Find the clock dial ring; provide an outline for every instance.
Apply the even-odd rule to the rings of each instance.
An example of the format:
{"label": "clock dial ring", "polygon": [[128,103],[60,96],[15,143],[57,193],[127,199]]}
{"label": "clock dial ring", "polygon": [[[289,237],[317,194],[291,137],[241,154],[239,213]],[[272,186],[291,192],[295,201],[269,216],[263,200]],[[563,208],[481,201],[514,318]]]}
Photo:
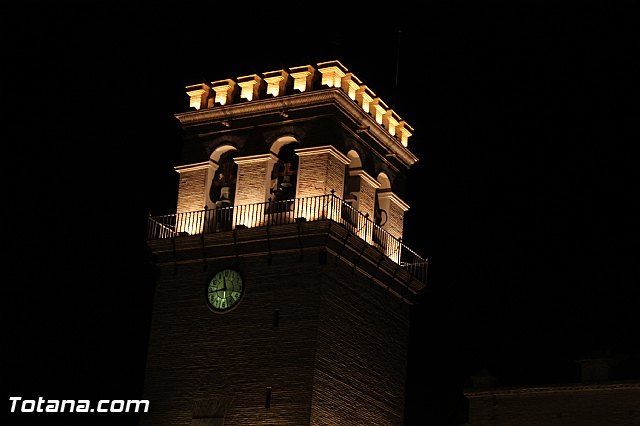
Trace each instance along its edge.
{"label": "clock dial ring", "polygon": [[206,291],[206,301],[208,306],[213,312],[220,313],[225,313],[234,309],[240,302],[244,294],[244,281],[242,275],[236,269],[227,268],[218,271],[213,275],[207,284]]}

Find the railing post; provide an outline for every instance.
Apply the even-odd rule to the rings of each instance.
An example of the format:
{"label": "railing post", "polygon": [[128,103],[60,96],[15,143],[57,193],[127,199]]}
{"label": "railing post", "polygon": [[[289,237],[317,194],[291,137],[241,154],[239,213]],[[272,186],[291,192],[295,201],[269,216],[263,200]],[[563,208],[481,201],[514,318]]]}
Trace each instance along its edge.
{"label": "railing post", "polygon": [[211,229],[209,229],[211,225],[208,216],[208,207],[206,204],[204,207],[203,219],[202,234],[209,233]]}
{"label": "railing post", "polygon": [[331,196],[330,206],[329,219],[334,220],[335,220],[335,210],[336,210],[334,205],[335,203],[335,190],[332,188],[330,192]]}
{"label": "railing post", "polygon": [[321,218],[324,219],[325,219],[326,202],[326,198],[327,196],[328,195],[324,194],[320,197],[322,197],[322,214]]}

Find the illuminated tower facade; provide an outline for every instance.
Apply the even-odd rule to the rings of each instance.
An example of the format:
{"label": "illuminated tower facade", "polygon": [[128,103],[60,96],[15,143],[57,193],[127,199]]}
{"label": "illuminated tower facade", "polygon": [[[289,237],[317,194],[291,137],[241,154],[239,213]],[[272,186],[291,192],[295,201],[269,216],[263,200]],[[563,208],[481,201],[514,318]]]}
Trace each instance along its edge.
{"label": "illuminated tower facade", "polygon": [[144,393],[152,406],[141,422],[147,425],[403,425],[410,309],[426,284],[427,261],[402,243],[404,213],[410,208],[402,199],[407,170],[418,160],[407,148],[413,129],[339,61],[329,61],[188,86],[189,110],[177,115],[184,132],[176,213],[149,219],[148,243],[158,269]]}

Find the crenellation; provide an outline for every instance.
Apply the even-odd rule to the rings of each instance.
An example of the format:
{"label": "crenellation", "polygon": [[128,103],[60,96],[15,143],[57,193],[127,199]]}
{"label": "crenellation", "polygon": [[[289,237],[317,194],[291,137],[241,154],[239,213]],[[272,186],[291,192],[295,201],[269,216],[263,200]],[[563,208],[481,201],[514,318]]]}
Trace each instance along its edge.
{"label": "crenellation", "polygon": [[290,76],[294,79],[293,86],[293,91],[303,92],[313,90],[313,84],[316,77],[316,69],[311,65],[306,65],[290,68]]}
{"label": "crenellation", "polygon": [[389,109],[383,114],[382,118],[382,122],[383,126],[387,129],[392,136],[396,136],[396,128],[399,124],[400,118],[393,110]]}
{"label": "crenellation", "polygon": [[288,72],[284,70],[277,70],[263,73],[263,77],[266,84],[266,94],[273,97],[285,95],[290,78]]}
{"label": "crenellation", "polygon": [[341,86],[342,88],[352,100],[357,101],[357,94],[362,84],[361,80],[357,78],[354,74],[349,72],[342,78]]}
{"label": "crenellation", "polygon": [[246,76],[238,77],[237,83],[240,88],[240,100],[253,101],[251,100],[259,99],[265,84],[263,78],[256,74]]}
{"label": "crenellation", "polygon": [[233,102],[235,93],[237,89],[237,83],[232,79],[225,79],[212,82],[212,87],[215,92],[215,96],[213,100],[214,104],[223,106],[229,104]]}
{"label": "crenellation", "polygon": [[406,149],[408,145],[408,139],[413,133],[413,128],[409,125],[368,87],[342,64],[337,59],[312,65],[307,65],[292,67],[287,70],[277,70],[226,79],[186,86],[186,92],[189,97],[189,106],[196,109],[220,107],[236,103],[283,96],[323,89],[340,88],[350,99],[354,101]]}
{"label": "crenellation", "polygon": [[378,96],[370,102],[369,106],[370,110],[369,112],[378,124],[383,125],[383,116],[387,111],[388,107]]}
{"label": "crenellation", "polygon": [[188,97],[189,95],[189,106],[196,109],[207,108],[207,101],[210,96],[211,86],[207,83],[203,83],[199,84],[186,86],[187,92]]}
{"label": "crenellation", "polygon": [[401,142],[402,146],[407,147],[408,145],[408,138],[411,136],[414,129],[403,120],[402,119],[396,127],[396,135]]}
{"label": "crenellation", "polygon": [[341,87],[343,77],[345,77],[347,69],[338,61],[330,61],[328,62],[324,62],[317,64],[318,70],[322,76],[321,80],[321,84],[330,87]]}
{"label": "crenellation", "polygon": [[370,113],[371,109],[371,103],[376,96],[374,92],[365,85],[361,85],[356,92],[356,100],[361,107],[366,113]]}

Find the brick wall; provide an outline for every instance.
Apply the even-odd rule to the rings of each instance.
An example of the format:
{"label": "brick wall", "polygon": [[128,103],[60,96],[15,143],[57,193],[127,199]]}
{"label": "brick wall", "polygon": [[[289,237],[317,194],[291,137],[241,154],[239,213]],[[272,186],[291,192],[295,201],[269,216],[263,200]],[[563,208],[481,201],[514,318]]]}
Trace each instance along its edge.
{"label": "brick wall", "polygon": [[349,162],[348,158],[332,147],[318,147],[301,149],[297,149],[296,153],[300,156],[298,176],[297,181],[297,198],[329,194],[334,189],[336,197],[343,198],[345,174],[345,165]]}
{"label": "brick wall", "polygon": [[[243,257],[237,264],[246,281],[246,295],[234,311],[223,315],[211,312],[204,301],[207,281],[218,269],[235,265],[234,257],[208,261],[206,271],[201,260],[162,267],[156,289],[145,386],[145,398],[150,399],[150,413],[142,416],[142,425],[191,425],[193,402],[206,400],[227,406],[224,422],[225,426],[248,425],[332,425],[343,424],[402,425],[409,310],[407,305],[385,292],[331,257],[324,263],[320,262],[318,249],[306,249],[302,260],[297,253],[275,253],[270,264],[266,255]],[[271,408],[265,409],[265,393],[268,386],[272,387]],[[278,309],[278,325],[273,324]]]}
{"label": "brick wall", "polygon": [[[225,419],[226,426],[255,424],[292,425],[308,424],[316,343],[319,297],[320,265],[316,263],[298,263],[297,257],[279,256],[269,266],[266,256],[243,261],[240,268],[247,284],[244,298],[234,311],[222,315],[211,312],[205,302],[205,285],[216,270],[234,264],[227,262],[211,262],[205,272],[201,263],[180,267],[175,277],[170,266],[163,271],[156,290],[145,390],[150,400],[150,414],[142,417],[144,425],[190,425],[193,401],[199,399],[231,400]],[[265,409],[265,391],[268,386],[272,387],[271,409]],[[278,327],[274,326],[275,309],[280,309]]]}
{"label": "brick wall", "polygon": [[380,425],[403,425],[404,398],[408,336],[408,310],[396,299],[370,287],[368,282],[359,276],[353,276],[342,264],[334,265],[330,262],[322,279],[321,294],[323,309],[320,310],[311,424],[315,426],[333,426],[350,424],[371,426]]}
{"label": "brick wall", "polygon": [[378,183],[374,186],[373,182],[375,182],[372,178],[368,179],[360,177],[360,189],[358,203],[358,207],[360,212],[364,214],[369,213],[369,219],[373,220],[374,216],[375,194],[376,188],[378,187]]}
{"label": "brick wall", "polygon": [[388,232],[392,235],[397,238],[402,238],[403,234],[404,210],[399,206],[395,203],[391,202],[389,205],[388,216],[388,221],[385,227]]}
{"label": "brick wall", "polygon": [[388,190],[378,192],[379,207],[387,212],[387,221],[382,227],[388,232],[396,238],[402,238],[403,232],[404,212],[410,207],[393,193]]}
{"label": "brick wall", "polygon": [[205,191],[208,168],[200,166],[198,167],[179,169],[180,175],[177,202],[177,213],[203,210],[206,203],[206,191]]}
{"label": "brick wall", "polygon": [[235,205],[259,203],[266,201],[268,197],[268,184],[271,177],[266,175],[270,172],[272,167],[277,158],[271,154],[265,154],[248,157],[238,157],[233,160],[238,164],[236,189],[235,200]]}

